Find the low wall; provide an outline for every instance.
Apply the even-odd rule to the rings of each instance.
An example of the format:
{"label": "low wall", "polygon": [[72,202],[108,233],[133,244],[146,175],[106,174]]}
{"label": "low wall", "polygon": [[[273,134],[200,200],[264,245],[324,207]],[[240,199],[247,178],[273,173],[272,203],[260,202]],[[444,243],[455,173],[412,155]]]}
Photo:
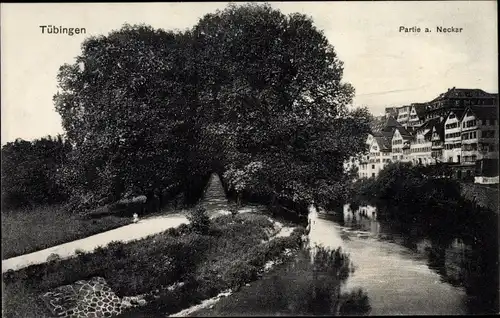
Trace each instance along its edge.
{"label": "low wall", "polygon": [[478,184],[470,183],[461,183],[461,192],[464,197],[470,200],[475,200],[479,206],[485,207],[497,212],[498,214],[499,200],[499,190],[498,186],[494,187]]}

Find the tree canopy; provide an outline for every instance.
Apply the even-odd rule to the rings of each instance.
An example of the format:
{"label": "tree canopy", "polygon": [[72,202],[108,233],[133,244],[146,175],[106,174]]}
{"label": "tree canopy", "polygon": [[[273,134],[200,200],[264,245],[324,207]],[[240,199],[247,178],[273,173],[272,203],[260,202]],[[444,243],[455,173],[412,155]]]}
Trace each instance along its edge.
{"label": "tree canopy", "polygon": [[92,37],[84,41],[81,53],[73,64],[65,64],[60,69],[58,78],[60,91],[53,97],[69,141],[74,147],[66,168],[67,180],[76,195],[89,195],[95,203],[111,202],[129,194],[189,191],[193,181],[215,170],[223,175],[226,184],[239,193],[243,191],[261,193],[277,200],[284,198],[296,202],[315,202],[325,204],[341,199],[347,174],[343,171],[343,162],[364,149],[365,138],[369,130],[369,115],[366,109],[349,109],[355,88],[342,81],[343,64],[323,33],[315,27],[311,18],[301,14],[285,15],[268,5],[230,5],[224,10],[205,15],[192,29],[182,32],[162,31],[143,25],[126,25],[106,36]]}

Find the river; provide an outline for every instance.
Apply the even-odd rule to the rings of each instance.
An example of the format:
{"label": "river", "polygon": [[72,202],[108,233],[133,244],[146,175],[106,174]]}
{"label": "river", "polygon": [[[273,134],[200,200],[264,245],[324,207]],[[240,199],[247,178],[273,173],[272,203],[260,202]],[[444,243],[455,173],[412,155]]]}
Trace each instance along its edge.
{"label": "river", "polygon": [[319,219],[313,208],[310,215],[311,223],[310,242],[333,248],[340,247],[349,254],[356,270],[348,279],[345,287],[349,289],[362,288],[368,295],[372,309],[369,315],[407,315],[412,314],[449,315],[498,313],[498,282],[491,275],[492,264],[483,264],[496,255],[485,255],[484,245],[465,244],[461,238],[447,235],[432,235],[414,225],[407,227],[394,221],[380,218],[378,209],[373,206],[362,206],[354,211],[346,204],[336,220]]}

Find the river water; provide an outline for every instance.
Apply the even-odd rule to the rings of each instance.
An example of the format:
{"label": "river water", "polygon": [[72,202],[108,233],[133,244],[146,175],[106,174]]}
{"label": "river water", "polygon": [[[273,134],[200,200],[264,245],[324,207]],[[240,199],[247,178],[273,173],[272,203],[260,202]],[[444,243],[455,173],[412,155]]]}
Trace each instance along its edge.
{"label": "river water", "polygon": [[492,268],[491,264],[481,264],[493,258],[485,257],[483,247],[465,243],[458,237],[448,237],[444,235],[431,235],[414,227],[406,227],[393,221],[380,218],[377,208],[373,206],[362,206],[354,211],[346,204],[336,220],[319,219],[316,211],[312,209],[310,214],[311,222],[310,243],[333,248],[340,247],[349,254],[356,271],[348,278],[345,288],[350,289],[362,288],[368,295],[372,309],[369,315],[399,315],[420,314],[449,315],[498,313],[498,285],[486,268]]}

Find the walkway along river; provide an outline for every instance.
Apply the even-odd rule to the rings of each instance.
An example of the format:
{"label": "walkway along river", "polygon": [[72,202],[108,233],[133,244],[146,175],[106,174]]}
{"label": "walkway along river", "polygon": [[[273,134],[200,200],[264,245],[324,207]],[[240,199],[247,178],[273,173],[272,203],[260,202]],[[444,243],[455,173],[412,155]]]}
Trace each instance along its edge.
{"label": "walkway along river", "polygon": [[353,211],[346,205],[336,221],[321,219],[312,207],[310,216],[311,222],[310,242],[333,248],[340,247],[349,254],[356,270],[348,279],[346,288],[351,289],[360,287],[367,292],[372,309],[370,315],[428,314],[447,315],[497,313],[498,286],[494,285],[495,279],[488,279],[488,273],[482,272],[486,267],[481,264],[486,259],[479,253],[480,246],[473,247],[462,242],[460,238],[447,238],[443,236],[431,238],[427,233],[414,229],[409,230],[392,221],[379,219],[377,209],[372,206],[364,206]]}

